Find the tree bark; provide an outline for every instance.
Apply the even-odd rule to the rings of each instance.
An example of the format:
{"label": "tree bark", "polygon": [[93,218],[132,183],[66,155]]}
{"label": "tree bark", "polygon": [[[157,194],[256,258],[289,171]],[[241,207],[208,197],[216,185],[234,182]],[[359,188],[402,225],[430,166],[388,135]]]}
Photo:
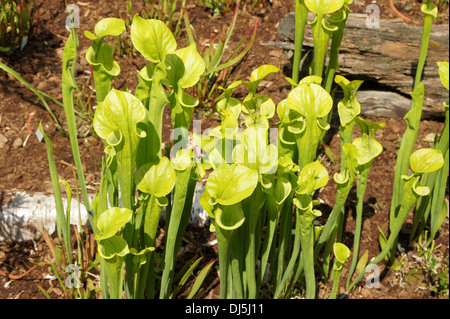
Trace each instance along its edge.
{"label": "tree bark", "polygon": [[[420,48],[422,33],[422,26],[408,25],[401,19],[380,19],[379,28],[369,28],[366,22],[368,15],[351,13],[348,18],[339,56],[339,62],[340,66],[337,72],[350,80],[360,79],[365,81],[361,87],[359,96],[363,114],[393,117],[403,117],[409,109],[412,90]],[[436,62],[449,60],[449,25],[433,25],[432,27],[426,64],[424,70],[425,98],[423,112],[423,118],[439,119],[444,117],[444,111],[443,102],[449,101],[449,93],[441,83]],[[278,28],[278,36],[282,42],[272,42],[267,44],[284,48],[288,58],[292,55],[294,34],[295,16],[293,12],[283,18]],[[308,24],[305,31],[304,50],[304,59],[301,66],[302,76],[306,75],[308,55],[312,55],[313,41],[311,28]],[[309,14],[308,19],[314,18]]]}

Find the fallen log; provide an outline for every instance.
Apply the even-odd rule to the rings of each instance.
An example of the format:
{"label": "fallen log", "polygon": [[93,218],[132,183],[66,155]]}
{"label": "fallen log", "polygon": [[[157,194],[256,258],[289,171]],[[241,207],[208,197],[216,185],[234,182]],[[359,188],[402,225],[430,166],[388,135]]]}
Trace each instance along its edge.
{"label": "fallen log", "polygon": [[[363,114],[393,117],[403,117],[410,108],[410,100],[420,48],[422,32],[422,27],[407,24],[401,19],[380,19],[379,28],[369,28],[366,24],[367,14],[357,14],[351,13],[348,18],[339,56],[340,67],[337,74],[341,74],[350,80],[360,79],[365,81],[360,90],[360,95]],[[423,118],[432,119],[442,119],[444,115],[443,101],[449,101],[449,93],[440,82],[437,61],[449,61],[449,24],[446,25],[433,25],[432,27],[426,64],[424,70],[425,99],[423,110]],[[295,13],[290,13],[283,18],[277,30],[279,38],[282,42],[272,42],[266,44],[283,48],[288,58],[293,55],[294,39]],[[305,61],[308,55],[312,55],[313,41],[311,27],[307,25],[305,32],[303,60],[301,66],[303,77],[307,68]],[[308,19],[312,20],[313,16],[309,14]]]}

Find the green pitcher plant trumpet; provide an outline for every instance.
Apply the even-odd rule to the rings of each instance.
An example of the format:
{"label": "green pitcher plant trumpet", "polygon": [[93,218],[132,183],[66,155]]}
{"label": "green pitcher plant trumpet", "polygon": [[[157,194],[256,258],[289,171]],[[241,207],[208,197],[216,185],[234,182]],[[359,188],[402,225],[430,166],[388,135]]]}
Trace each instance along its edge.
{"label": "green pitcher plant trumpet", "polygon": [[245,121],[246,126],[249,127],[253,125],[256,125],[267,128],[269,127],[269,121],[275,114],[276,107],[271,98],[257,94],[257,89],[260,82],[269,75],[277,72],[281,69],[272,65],[262,65],[251,72],[250,81],[242,83],[248,88],[249,92],[242,104],[242,112],[248,115]]}
{"label": "green pitcher plant trumpet", "polygon": [[300,168],[315,160],[321,136],[323,131],[327,131],[330,127],[328,123],[322,118],[326,117],[331,110],[333,103],[331,96],[319,85],[313,82],[311,84],[308,80],[316,80],[313,78],[308,78],[303,80],[297,87],[290,92],[287,98],[287,106],[292,113],[296,116],[294,120],[291,120],[288,126],[288,131],[294,134],[299,152],[299,164]]}
{"label": "green pitcher plant trumpet", "polygon": [[[330,16],[328,21],[334,28],[331,42],[329,58],[329,62],[327,66],[325,71],[324,82],[324,88],[328,91],[326,92],[331,92],[333,80],[335,76],[336,72],[339,67],[339,55],[341,44],[344,34],[346,22],[351,11],[348,6],[354,0],[344,0],[344,4],[340,9]],[[329,120],[331,119],[329,116]]]}
{"label": "green pitcher plant trumpet", "polygon": [[[332,210],[337,214],[336,207],[341,207],[341,212],[338,216],[338,221],[333,231],[333,237],[337,236],[337,241],[341,240],[343,229],[344,205],[350,189],[348,188],[353,182],[355,176],[354,171],[357,166],[357,162],[352,154],[356,154],[356,146],[354,151],[349,149],[349,144],[352,144],[354,128],[356,121],[356,117],[361,113],[361,106],[357,98],[357,91],[364,81],[358,80],[350,81],[340,75],[335,75],[335,82],[342,88],[344,95],[343,99],[339,101],[337,107],[339,116],[340,128],[341,152],[341,173],[335,175],[334,179],[338,185],[337,190],[336,203]],[[332,213],[327,222],[330,221],[330,227],[335,221]],[[328,236],[328,229],[324,229],[321,236]],[[326,251],[332,252],[329,248]],[[351,164],[356,162],[356,166]],[[329,245],[333,241],[328,241]],[[327,273],[327,268],[323,270]],[[326,255],[323,259],[327,259]]]}
{"label": "green pitcher plant trumpet", "polygon": [[114,18],[107,18],[98,22],[95,26],[94,33],[87,30],[84,33],[87,38],[93,41],[93,43],[86,52],[86,59],[92,67],[94,76],[94,82],[96,90],[96,97],[98,102],[101,102],[109,92],[113,79],[119,75],[121,71],[120,65],[113,58],[114,50],[112,46],[104,42],[105,37],[110,36],[118,36],[125,31],[125,23],[122,19]]}
{"label": "green pitcher plant trumpet", "polygon": [[[442,168],[427,175],[425,179],[425,184],[430,188],[431,192],[430,196],[419,198],[414,216],[414,220],[410,235],[410,241],[412,241],[420,224],[419,232],[422,233],[429,216],[430,218],[430,234],[427,245],[431,244],[438,230],[444,221],[448,210],[448,205],[445,199],[445,186],[447,181],[449,166],[448,158],[449,138],[449,108],[448,101],[443,103],[445,108],[445,120],[444,127],[439,137],[435,142],[433,148],[440,150],[444,156],[445,163]],[[439,69],[440,78],[442,83],[447,90],[449,89],[449,64],[447,61],[437,62]]]}
{"label": "green pitcher plant trumpet", "polygon": [[330,242],[335,242],[331,239],[334,239],[339,226],[341,226],[338,222],[343,220],[344,213],[344,207],[348,196],[353,186],[355,178],[357,174],[358,164],[357,157],[358,151],[356,146],[351,143],[346,143],[342,146],[343,160],[341,168],[341,172],[335,174],[333,178],[337,185],[337,191],[334,205],[325,225],[316,244],[315,252],[316,257],[325,243]]}
{"label": "green pitcher plant trumpet", "polygon": [[356,158],[358,163],[357,185],[356,223],[355,221],[355,233],[353,245],[353,254],[352,261],[350,266],[347,285],[349,284],[357,263],[359,252],[360,239],[362,231],[362,221],[364,197],[366,190],[370,169],[376,157],[380,155],[383,149],[382,145],[374,139],[377,131],[385,126],[385,122],[380,124],[365,120],[359,117],[355,118],[357,124],[362,132],[362,137],[355,139],[352,144],[356,146],[357,152]]}
{"label": "green pitcher plant trumpet", "polygon": [[314,161],[304,166],[299,173],[298,183],[298,187],[295,191],[298,196],[293,200],[296,207],[298,222],[297,224],[300,229],[300,240],[301,244],[306,285],[306,298],[313,299],[315,298],[316,285],[314,267],[314,253],[315,233],[314,220],[322,215],[320,211],[313,208],[314,203],[313,196],[314,192],[327,184],[329,179],[328,172],[324,166],[317,161]]}
{"label": "green pitcher plant trumpet", "polygon": [[332,35],[333,31],[337,31],[339,28],[328,23],[326,19],[326,15],[337,11],[344,5],[344,0],[305,0],[306,7],[312,12],[316,14],[315,20],[308,22],[312,25],[314,45],[314,51],[313,74],[322,77],[325,58],[326,53],[329,41]]}
{"label": "green pitcher plant trumpet", "polygon": [[296,281],[298,276],[303,270],[306,283],[306,298],[310,299],[315,298],[316,289],[314,267],[314,244],[318,233],[314,224],[314,220],[323,214],[313,207],[319,202],[313,198],[316,191],[323,187],[328,183],[329,177],[327,170],[318,160],[307,164],[299,173],[295,183],[293,203],[296,214],[294,241],[294,245],[288,263],[280,281],[276,287],[275,298],[280,297],[288,281],[292,276],[292,271],[295,274],[292,280]]}
{"label": "green pitcher plant trumpet", "polygon": [[[229,276],[233,277],[238,276],[240,272],[236,273],[231,271],[230,262],[232,263],[234,249],[230,247],[237,248],[240,244],[233,236],[235,230],[242,226],[245,220],[244,213],[242,209],[241,202],[252,194],[256,187],[258,182],[258,176],[257,172],[245,166],[233,164],[227,164],[218,168],[212,172],[205,186],[205,190],[199,201],[203,207],[214,220],[212,226],[217,238],[218,242],[220,265],[220,294],[221,298],[226,298],[229,294]],[[242,291],[236,289],[237,296],[242,297]],[[239,278],[233,281],[233,285],[243,279]]]}
{"label": "green pitcher plant trumpet", "polygon": [[420,51],[416,73],[413,85],[413,89],[410,109],[404,118],[407,124],[407,127],[402,137],[402,141],[399,150],[395,168],[394,183],[390,213],[390,224],[393,225],[398,217],[398,212],[401,205],[403,194],[403,188],[404,180],[400,177],[408,173],[409,158],[413,151],[416,141],[422,115],[422,111],[425,94],[425,89],[422,77],[428,50],[431,28],[433,21],[437,16],[438,11],[436,6],[429,0],[421,5],[421,10],[424,14],[424,19]]}
{"label": "green pitcher plant trumpet", "polygon": [[345,245],[339,242],[335,242],[333,246],[333,250],[335,258],[333,269],[333,286],[332,291],[330,295],[330,299],[335,299],[339,285],[339,283],[344,264],[345,264],[351,253],[350,249]]}
{"label": "green pitcher plant trumpet", "polygon": [[133,204],[134,192],[134,178],[131,173],[134,169],[137,153],[138,144],[140,139],[146,136],[146,132],[139,127],[138,123],[144,120],[146,114],[146,110],[140,101],[130,93],[128,93],[112,89],[105,98],[98,106],[94,116],[93,125],[96,133],[106,141],[105,153],[109,155],[109,165],[112,158],[116,157],[120,168],[119,173],[119,183],[121,188],[123,205],[127,208],[131,209]]}
{"label": "green pitcher plant trumpet", "polygon": [[[141,191],[140,200],[142,209],[137,216],[136,224],[141,225],[143,229],[143,243],[144,247],[155,247],[158,227],[163,207],[168,206],[168,201],[166,197],[173,189],[175,185],[176,177],[175,171],[167,157],[162,157],[160,161],[157,165],[153,165],[149,164],[141,167],[137,172],[135,177],[137,188]],[[146,290],[150,297],[153,297],[154,286],[155,276],[154,278],[155,268],[155,257],[153,253],[147,262],[143,265],[143,271],[139,273],[135,281],[134,291],[137,298],[143,298]],[[148,287],[141,283],[148,283]]]}

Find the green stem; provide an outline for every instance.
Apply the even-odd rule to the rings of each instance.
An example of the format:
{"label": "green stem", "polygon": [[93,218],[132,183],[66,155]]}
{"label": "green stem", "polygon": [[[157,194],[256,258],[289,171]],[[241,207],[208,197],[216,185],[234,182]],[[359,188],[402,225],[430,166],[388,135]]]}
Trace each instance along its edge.
{"label": "green stem", "polygon": [[[93,223],[92,215],[91,214],[90,201],[88,196],[84,174],[79,150],[74,111],[73,93],[76,86],[75,80],[70,72],[69,62],[72,61],[72,69],[75,69],[76,54],[78,46],[78,39],[76,33],[73,29],[66,45],[70,47],[63,52],[67,55],[63,59],[63,71],[62,90],[64,109],[68,126],[71,148],[80,186],[83,199],[91,224]],[[74,41],[70,43],[69,41]]]}
{"label": "green stem", "polygon": [[449,165],[449,153],[448,148],[444,155],[444,159],[445,163],[443,167],[438,171],[438,175],[436,179],[436,183],[434,186],[434,190],[432,198],[432,203],[430,221],[430,233],[429,238],[427,242],[428,247],[435,238],[437,232],[446,218],[441,215],[443,211],[442,208],[445,203],[445,193],[446,185],[448,181]]}
{"label": "green stem", "polygon": [[363,165],[359,166],[359,173],[357,179],[357,195],[356,214],[355,231],[354,240],[352,261],[350,267],[347,279],[347,285],[348,285],[353,275],[358,260],[359,254],[360,239],[362,230],[362,219],[363,213],[364,197],[367,185],[367,181],[370,169],[373,163],[373,159],[371,161]]}
{"label": "green stem", "polygon": [[335,228],[340,225],[335,222],[342,220],[340,219],[344,214],[344,206],[349,193],[352,187],[353,183],[353,178],[345,184],[344,186],[338,185],[335,205],[326,222],[325,227],[321,232],[320,236],[316,244],[316,258],[321,249]]}
{"label": "green stem", "polygon": [[285,299],[290,298],[296,284],[299,283],[299,278],[301,278],[300,276],[304,274],[304,264],[303,259],[304,261],[304,256],[303,251],[300,251],[299,257],[298,258],[298,262],[296,266],[291,279],[287,288],[286,289],[284,296]]}
{"label": "green stem", "polygon": [[229,253],[229,242],[233,233],[233,231],[222,229],[218,226],[215,221],[214,224],[216,231],[216,235],[218,247],[219,266],[220,276],[220,299],[227,299],[228,295],[228,282],[230,254]]}
{"label": "green stem", "polygon": [[301,223],[299,218],[296,218],[296,223],[294,239],[294,244],[292,252],[291,257],[283,275],[281,281],[277,285],[276,290],[274,295],[274,299],[278,299],[281,295],[286,286],[287,281],[292,277],[292,272],[294,268],[296,262],[298,258],[301,245],[300,243],[301,239]]}
{"label": "green stem", "polygon": [[313,69],[313,75],[323,77],[323,71],[325,59],[326,54],[329,41],[331,35],[331,31],[325,29],[322,24],[322,21],[325,17],[320,13],[319,13],[315,22],[312,28],[313,30],[314,52]]}
{"label": "green stem", "polygon": [[[420,121],[422,112],[422,107],[424,96],[423,82],[421,82],[422,76],[427,54],[432,23],[435,17],[431,14],[425,13],[424,18],[424,22],[422,34],[420,53],[413,86],[414,90],[413,91],[410,110],[405,117],[408,124],[407,130],[405,131],[399,151],[397,162],[395,166],[394,185],[390,213],[390,224],[392,224],[396,217],[402,198],[403,181],[401,179],[401,175],[406,175],[409,167],[409,159],[416,141]],[[426,5],[429,10],[431,11],[433,5],[428,1]]]}
{"label": "green stem", "polygon": [[230,243],[231,251],[230,249],[231,266],[230,270],[231,274],[229,278],[231,283],[231,295],[230,295],[232,299],[245,299],[248,295],[248,289],[246,289],[245,262],[245,255],[243,242],[247,239],[244,233],[245,233],[242,225],[240,228],[234,231]]}
{"label": "green stem", "polygon": [[[441,150],[442,154],[444,154],[445,162],[444,167],[437,171],[427,174],[426,179],[426,185],[431,189],[431,195],[426,197],[419,198],[414,215],[414,219],[409,241],[412,242],[416,233],[416,230],[420,222],[419,233],[422,233],[429,215],[431,209],[431,225],[435,221],[435,217],[439,214],[440,208],[439,206],[442,202],[445,195],[445,188],[441,185],[445,185],[449,167],[448,162],[449,136],[449,108],[445,107],[445,123],[438,142],[435,148]],[[434,234],[430,234],[430,241],[434,238]],[[439,181],[441,177],[443,180]]]}
{"label": "green stem", "polygon": [[[155,195],[150,195],[148,199],[141,204],[145,207],[143,231],[143,242],[145,247],[155,247],[156,241],[156,236],[162,209],[158,204]],[[147,298],[154,299],[155,289],[155,253],[150,251],[147,262],[143,265],[139,274],[139,282],[138,287],[133,293],[138,298],[143,298],[146,291],[147,294]],[[130,272],[131,274],[131,268],[129,268]]]}
{"label": "green stem", "polygon": [[311,227],[306,230],[302,231],[301,243],[303,256],[304,256],[303,260],[304,270],[306,285],[306,299],[314,299],[315,297],[316,287],[314,267],[314,228],[313,224]]}
{"label": "green stem", "polygon": [[122,299],[123,282],[122,273],[123,260],[119,257],[113,257],[113,258],[106,260],[104,264],[108,279],[109,285],[109,297],[112,299]]}
{"label": "green stem", "polygon": [[192,210],[192,199],[194,194],[196,181],[191,178],[191,169],[186,169],[186,170],[177,174],[174,196],[173,205],[171,211],[167,234],[164,262],[164,268],[161,280],[160,299],[167,298],[170,296],[170,291],[174,273],[175,259],[180,246],[182,238]]}
{"label": "green stem", "polygon": [[[326,277],[330,276],[330,263],[332,250],[337,238],[336,239],[339,226],[336,223],[325,246],[323,256],[323,264],[322,262],[323,275]],[[339,215],[340,218],[343,215]],[[316,251],[315,254],[317,255]]]}
{"label": "green stem", "polygon": [[422,78],[423,70],[425,65],[431,31],[431,29],[434,18],[433,16],[429,14],[425,14],[424,17],[424,22],[421,42],[421,46],[419,58],[417,66],[415,78],[414,83],[414,87],[412,88],[416,88],[419,83],[421,82]]}
{"label": "green stem", "polygon": [[341,271],[334,271],[333,277],[333,282],[332,291],[331,291],[329,299],[336,299],[337,292],[339,287],[339,283],[341,274]]}
{"label": "green stem", "polygon": [[[345,27],[349,12],[349,10],[345,4],[337,14],[338,16],[339,22],[335,23],[338,28],[337,30],[333,32],[330,54],[329,63],[326,69],[325,74],[325,78],[324,89],[330,94],[336,71],[339,67],[339,54],[342,41],[344,35]],[[331,115],[329,115],[329,119],[331,119]]]}
{"label": "green stem", "polygon": [[312,202],[312,197],[309,195],[300,195],[299,200],[305,208],[301,208],[297,207],[297,212],[296,216],[300,223],[301,227],[300,236],[300,240],[303,259],[303,264],[306,286],[306,299],[314,299],[316,292],[316,286],[314,266],[314,243],[315,239],[314,230],[314,220],[316,217],[311,205],[303,205]]}
{"label": "green stem", "polygon": [[307,18],[308,10],[305,4],[304,5],[304,0],[295,0],[295,37],[294,42],[295,46],[293,62],[292,80],[296,83],[298,83],[300,79],[300,64],[302,56],[303,45],[305,28],[307,22]]}
{"label": "green stem", "polygon": [[112,76],[105,71],[101,65],[92,65],[93,73],[94,85],[96,89],[96,97],[97,103],[103,101],[110,90],[113,78]]}
{"label": "green stem", "polygon": [[424,98],[424,85],[422,81],[414,90],[412,96],[411,108],[404,118],[407,123],[407,128],[403,136],[400,148],[398,152],[398,157],[396,161],[394,176],[394,183],[391,206],[390,209],[390,225],[394,225],[397,218],[403,196],[404,196],[403,191],[404,182],[400,177],[407,174],[409,167],[409,161],[415,145],[418,134],[421,117]]}
{"label": "green stem", "polygon": [[268,222],[263,244],[261,257],[260,270],[258,274],[257,285],[258,292],[263,281],[271,249],[273,245],[276,229],[279,221],[280,215],[283,205],[277,205],[275,201],[272,197],[268,196]]}
{"label": "green stem", "polygon": [[[107,193],[109,185],[106,173],[108,169],[106,165],[105,155],[102,158],[102,172],[98,196],[98,206],[97,211],[94,212],[94,222],[92,226],[93,228],[94,234],[99,234],[97,223],[98,218],[102,213],[108,209],[108,204]],[[108,287],[108,283],[106,263],[105,259],[98,255],[100,262],[100,285],[102,289],[102,295],[104,299],[110,299]]]}
{"label": "green stem", "polygon": [[297,149],[299,150],[298,163],[301,170],[305,165],[306,165],[316,159],[319,140],[322,131],[317,127],[315,118],[306,118],[306,127],[297,139],[296,141],[297,145]]}
{"label": "green stem", "polygon": [[292,215],[292,201],[293,195],[291,194],[286,200],[283,205],[281,212],[280,221],[280,228],[279,241],[277,253],[273,262],[274,268],[276,264],[276,267],[274,272],[275,276],[274,283],[277,288],[282,279],[284,268],[285,270],[286,254],[290,251],[290,247],[292,236],[293,220]]}
{"label": "green stem", "polygon": [[161,82],[166,76],[166,72],[164,62],[161,62],[155,67],[151,86],[150,101],[148,112],[148,119],[150,123],[147,136],[151,147],[151,151],[149,155],[149,161],[158,161],[162,155],[162,151],[161,147],[162,143],[162,128],[164,108],[168,104],[168,100]]}
{"label": "green stem", "polygon": [[262,190],[262,187],[259,183],[251,196],[245,200],[246,209],[244,210],[246,219],[243,227],[245,227],[247,240],[247,247],[245,260],[248,289],[248,298],[253,299],[257,298],[256,268],[256,239],[255,237],[256,227],[264,199],[264,194]]}
{"label": "green stem", "polygon": [[401,207],[399,211],[398,217],[391,226],[391,231],[388,239],[380,254],[371,261],[357,277],[349,286],[349,282],[351,278],[349,274],[347,284],[347,290],[350,291],[354,287],[356,283],[360,281],[363,277],[372,267],[372,265],[375,265],[382,261],[391,251],[397,241],[397,237],[408,214],[417,202],[418,196],[414,193],[413,186],[418,176],[411,178],[404,184],[404,196]]}
{"label": "green stem", "polygon": [[41,122],[39,124],[39,128],[43,136],[46,145],[48,160],[50,174],[53,188],[57,216],[57,233],[60,243],[64,242],[68,259],[69,257],[69,265],[71,262],[71,251],[70,230],[65,226],[67,223],[63,205],[59,179],[55,162],[53,149],[51,141],[44,131]]}
{"label": "green stem", "polygon": [[[133,132],[128,132],[124,137],[121,143],[118,147],[117,153],[118,171],[118,176],[121,195],[122,205],[123,208],[127,208],[133,210],[135,193],[136,188],[135,185],[134,176],[131,172],[135,172],[135,162],[136,156],[130,136]],[[127,297],[130,298],[134,293],[132,290],[134,285],[133,282],[134,265],[132,259],[132,255],[128,254],[125,258],[125,288]],[[135,215],[133,213],[133,217],[131,221],[124,226],[123,237],[131,248],[134,241],[137,234],[134,229]]]}

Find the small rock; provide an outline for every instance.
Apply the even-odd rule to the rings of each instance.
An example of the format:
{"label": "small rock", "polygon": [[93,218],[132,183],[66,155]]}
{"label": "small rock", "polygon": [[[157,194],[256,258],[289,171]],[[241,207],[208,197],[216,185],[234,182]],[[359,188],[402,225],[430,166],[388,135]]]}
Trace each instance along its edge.
{"label": "small rock", "polygon": [[90,182],[94,181],[94,174],[90,173],[86,173],[85,175],[85,179],[87,183],[92,183]]}
{"label": "small rock", "polygon": [[20,148],[23,144],[23,142],[22,138],[19,137],[15,139],[13,143],[13,148],[16,149]]}
{"label": "small rock", "polygon": [[7,182],[13,183],[14,182],[18,179],[17,178],[16,174],[12,173],[8,174],[6,178]]}
{"label": "small rock", "polygon": [[281,59],[282,58],[284,57],[284,53],[283,50],[272,50],[268,52],[269,56]]}
{"label": "small rock", "polygon": [[58,84],[61,82],[61,78],[55,75],[51,75],[47,80],[49,83],[53,83]]}
{"label": "small rock", "polygon": [[91,136],[87,138],[87,141],[89,145],[93,146],[97,146],[99,142],[98,142],[97,138],[96,138],[92,136]]}
{"label": "small rock", "polygon": [[62,296],[63,294],[61,289],[59,288],[53,288],[52,291],[53,292],[59,296]]}
{"label": "small rock", "polygon": [[353,4],[357,6],[358,6],[362,7],[365,6],[365,2],[362,0],[354,0]]}
{"label": "small rock", "polygon": [[54,192],[53,185],[51,181],[44,181],[43,184],[46,192],[48,193],[52,193]]}
{"label": "small rock", "polygon": [[262,80],[260,83],[260,86],[263,87],[268,88],[272,86],[273,84],[273,82],[271,81]]}
{"label": "small rock", "polygon": [[274,9],[277,8],[281,8],[283,5],[281,1],[279,0],[273,0],[272,2],[272,6]]}
{"label": "small rock", "polygon": [[8,140],[7,137],[2,134],[0,134],[0,148],[5,148],[3,147],[7,144]]}
{"label": "small rock", "polygon": [[64,47],[59,47],[61,48],[57,48],[55,51],[57,56],[58,56],[59,60],[61,60],[63,56],[63,53]]}
{"label": "small rock", "polygon": [[8,138],[9,138],[18,134],[18,132],[16,130],[8,128],[7,131],[6,129],[4,135]]}
{"label": "small rock", "polygon": [[48,89],[48,85],[47,81],[39,81],[36,87],[38,90],[43,91],[47,90]]}

